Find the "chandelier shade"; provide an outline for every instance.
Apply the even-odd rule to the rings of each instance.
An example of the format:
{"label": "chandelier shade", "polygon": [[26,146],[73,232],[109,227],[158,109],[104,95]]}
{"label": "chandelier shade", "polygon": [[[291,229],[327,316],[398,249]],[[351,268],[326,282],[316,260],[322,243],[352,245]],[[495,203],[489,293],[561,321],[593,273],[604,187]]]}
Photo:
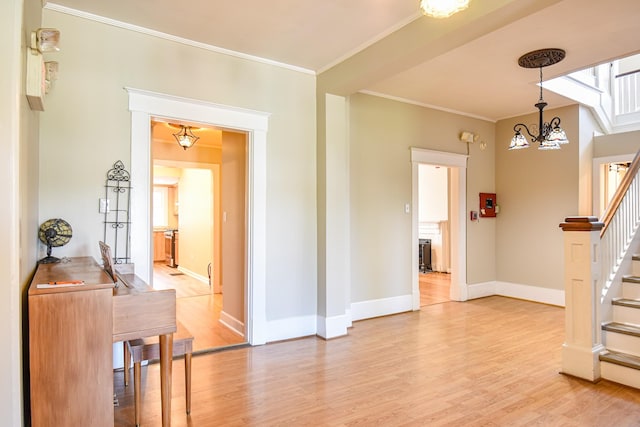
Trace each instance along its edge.
{"label": "chandelier shade", "polygon": [[424,15],[436,18],[446,18],[469,7],[470,0],[420,0],[419,4],[421,10]]}
{"label": "chandelier shade", "polygon": [[180,146],[185,150],[192,147],[196,142],[200,138],[193,134],[191,126],[180,125],[181,130],[173,135]]}
{"label": "chandelier shade", "polygon": [[543,99],[543,81],[542,68],[560,62],[565,56],[565,51],[561,49],[542,49],[527,53],[519,58],[518,62],[521,67],[528,68],[539,68],[540,72],[540,96],[539,101],[535,105],[539,112],[538,125],[531,125],[533,132],[524,123],[517,123],[514,127],[514,135],[509,146],[509,150],[514,150],[528,148],[530,144],[524,133],[526,133],[532,143],[539,143],[539,150],[555,150],[560,149],[560,145],[569,143],[565,131],[560,127],[561,121],[559,117],[553,117],[549,122],[545,122],[543,116],[543,110],[548,105]]}

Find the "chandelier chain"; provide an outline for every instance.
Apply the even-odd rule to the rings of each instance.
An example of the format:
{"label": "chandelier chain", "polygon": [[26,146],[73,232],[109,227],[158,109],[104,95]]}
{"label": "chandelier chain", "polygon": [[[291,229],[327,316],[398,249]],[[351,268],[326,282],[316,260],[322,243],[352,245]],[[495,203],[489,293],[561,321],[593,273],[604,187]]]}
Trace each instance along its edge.
{"label": "chandelier chain", "polygon": [[540,80],[540,102],[543,102],[543,72],[542,67],[539,68]]}

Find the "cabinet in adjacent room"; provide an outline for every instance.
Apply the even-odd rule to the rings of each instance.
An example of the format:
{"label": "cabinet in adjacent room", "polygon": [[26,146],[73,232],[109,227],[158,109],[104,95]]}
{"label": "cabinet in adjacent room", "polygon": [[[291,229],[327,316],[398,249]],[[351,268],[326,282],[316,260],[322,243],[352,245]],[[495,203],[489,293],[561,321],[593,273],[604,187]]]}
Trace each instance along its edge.
{"label": "cabinet in adjacent room", "polygon": [[153,258],[154,262],[159,261],[164,261],[165,257],[165,240],[164,231],[154,231],[153,234],[154,238],[153,239]]}
{"label": "cabinet in adjacent room", "polygon": [[179,265],[179,233],[180,232],[176,231],[174,233],[174,254],[175,264],[178,265]]}

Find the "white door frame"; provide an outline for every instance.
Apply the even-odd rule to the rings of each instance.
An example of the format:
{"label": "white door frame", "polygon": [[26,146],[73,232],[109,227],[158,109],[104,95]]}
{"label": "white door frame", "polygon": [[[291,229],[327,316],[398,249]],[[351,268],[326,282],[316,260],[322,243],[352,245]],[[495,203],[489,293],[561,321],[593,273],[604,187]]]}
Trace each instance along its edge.
{"label": "white door frame", "polygon": [[131,252],[132,262],[137,265],[136,274],[149,283],[152,276],[152,248],[151,187],[152,168],[150,128],[151,117],[164,117],[197,122],[214,126],[248,132],[248,170],[246,266],[246,339],[252,346],[266,343],[266,147],[269,113],[238,108],[131,88],[125,88],[129,96],[129,109],[131,113],[131,177],[132,181],[131,200]]}
{"label": "white door frame", "polygon": [[607,163],[628,162],[632,162],[635,155],[635,153],[629,153],[631,154],[626,154],[594,158],[593,160],[592,185],[593,191],[592,210],[593,216],[601,217],[604,213],[608,202],[605,198],[605,194],[606,192],[604,187],[605,181],[605,167]]}
{"label": "white door frame", "polygon": [[417,208],[419,204],[419,164],[426,164],[447,167],[450,171],[449,177],[451,216],[450,220],[451,262],[451,275],[450,298],[457,301],[466,301],[468,297],[468,287],[466,281],[466,181],[467,155],[443,152],[411,147],[412,177],[412,234],[412,288],[413,310],[420,310],[420,298],[418,270],[419,220],[419,213]]}

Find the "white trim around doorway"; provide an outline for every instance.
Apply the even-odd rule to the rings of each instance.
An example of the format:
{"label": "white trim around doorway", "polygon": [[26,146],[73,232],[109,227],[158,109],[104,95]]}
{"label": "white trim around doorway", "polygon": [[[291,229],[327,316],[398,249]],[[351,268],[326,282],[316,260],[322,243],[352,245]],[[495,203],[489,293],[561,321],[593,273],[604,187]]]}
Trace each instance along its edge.
{"label": "white trim around doorway", "polygon": [[151,155],[150,122],[152,117],[164,117],[196,122],[229,129],[248,132],[248,183],[246,275],[246,339],[251,346],[265,344],[267,335],[266,319],[266,147],[269,113],[238,108],[131,88],[125,88],[129,96],[129,109],[131,113],[131,177],[132,181],[131,200],[131,251],[132,261],[136,266],[136,274],[149,283],[152,276],[152,253],[151,190],[152,162]]}
{"label": "white trim around doorway", "polygon": [[468,297],[468,287],[466,281],[466,183],[467,155],[443,152],[411,147],[412,177],[412,222],[412,240],[411,245],[412,249],[412,302],[413,310],[419,310],[420,306],[418,251],[419,240],[418,233],[418,224],[419,220],[417,207],[419,203],[418,185],[419,175],[419,164],[428,164],[446,167],[450,170],[449,179],[450,210],[451,214],[450,222],[451,250],[451,275],[450,298],[457,301],[466,301]]}

